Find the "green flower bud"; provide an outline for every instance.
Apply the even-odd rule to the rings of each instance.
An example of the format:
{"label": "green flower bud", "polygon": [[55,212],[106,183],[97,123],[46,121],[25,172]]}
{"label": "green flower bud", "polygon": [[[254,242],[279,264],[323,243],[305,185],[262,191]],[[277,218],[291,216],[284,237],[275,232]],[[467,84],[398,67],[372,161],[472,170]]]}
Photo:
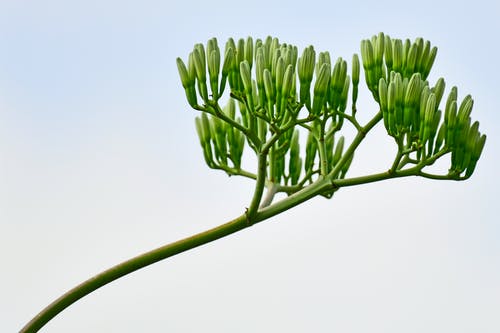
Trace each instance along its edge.
{"label": "green flower bud", "polygon": [[480,157],[485,144],[486,138],[486,134],[485,136],[484,134],[480,136],[476,143],[474,147],[473,154],[473,159],[477,161]]}
{"label": "green flower bud", "polygon": [[379,92],[378,90],[380,110],[382,111],[384,126],[388,132],[389,130],[389,123],[388,102],[388,97],[387,84],[384,78],[380,78],[378,86]]}
{"label": "green flower bud", "polygon": [[455,142],[454,137],[455,129],[457,126],[457,105],[456,101],[452,101],[449,108],[447,108],[445,115],[445,123],[447,126],[446,144],[450,147],[454,147],[455,146]]}
{"label": "green flower bud", "polygon": [[414,73],[411,77],[410,79],[407,87],[404,101],[405,107],[410,107],[411,109],[415,108],[418,104],[419,100],[421,96],[422,86],[422,82],[420,73]]}
{"label": "green flower bud", "polygon": [[281,57],[281,53],[280,49],[276,49],[273,54],[272,57],[271,70],[271,74],[274,81],[276,80],[276,73],[278,62]]}
{"label": "green flower bud", "polygon": [[441,101],[442,97],[444,93],[445,87],[445,82],[443,78],[439,78],[434,88],[432,88],[432,92],[436,95],[436,105],[439,105]]}
{"label": "green flower bud", "polygon": [[377,87],[378,81],[380,77],[380,71],[378,66],[376,66],[374,52],[372,42],[369,40],[363,40],[361,46],[361,53],[363,64],[365,71],[365,78],[368,88],[371,90],[374,97],[377,101]]}
{"label": "green flower bud", "polygon": [[419,126],[418,121],[418,114],[417,108],[421,95],[421,88],[423,83],[421,80],[419,73],[414,73],[411,77],[406,88],[404,100],[404,126],[408,128],[411,126],[414,130]]}
{"label": "green flower bud", "polygon": [[239,64],[245,60],[245,40],[241,38],[238,41],[237,47],[236,50],[236,63]]}
{"label": "green flower bud", "polygon": [[308,136],[306,146],[306,154],[304,166],[305,170],[306,173],[311,172],[314,166],[314,162],[316,158],[317,152],[317,142],[312,131],[308,133]]}
{"label": "green flower bud", "polygon": [[445,142],[445,138],[447,133],[447,125],[443,122],[439,128],[436,139],[434,150],[434,154],[437,154],[442,147],[443,143]]}
{"label": "green flower bud", "polygon": [[240,73],[243,83],[246,94],[249,95],[252,93],[252,85],[251,72],[249,63],[246,60],[240,63]]}
{"label": "green flower bud", "polygon": [[398,39],[394,39],[396,40],[393,40],[393,63],[392,70],[396,72],[400,72],[402,71],[403,57],[403,47],[402,40]]}
{"label": "green flower bud", "polygon": [[330,57],[329,52],[320,52],[318,56],[318,60],[316,64],[316,77],[319,77],[319,73],[323,65],[324,64],[328,64],[330,67],[331,69],[331,61]]}
{"label": "green flower bud", "polygon": [[423,121],[425,117],[425,112],[428,99],[431,93],[431,92],[428,86],[426,85],[425,85],[422,90],[420,96],[419,107],[420,105],[419,112],[419,121]]}
{"label": "green flower bud", "polygon": [[250,37],[248,37],[244,46],[245,60],[247,60],[249,64],[250,69],[252,68],[254,56],[253,58],[253,39]]}
{"label": "green flower bud", "polygon": [[404,85],[401,74],[400,73],[396,73],[394,82],[395,84],[395,120],[396,126],[401,126],[403,125],[404,105]]}
{"label": "green flower bud", "polygon": [[188,73],[189,77],[194,81],[196,80],[196,68],[195,63],[194,56],[193,52],[191,52],[188,57],[188,67],[187,65]]}
{"label": "green flower bud", "polygon": [[294,45],[291,49],[291,64],[294,69],[296,68],[298,57],[298,48],[295,46]]}
{"label": "green flower bud", "polygon": [[185,89],[185,92],[188,103],[194,108],[198,105],[197,98],[196,90],[194,86],[190,86]]}
{"label": "green flower bud", "polygon": [[377,37],[376,37],[374,45],[373,43],[374,53],[374,62],[377,67],[380,67],[382,64],[384,52],[384,45],[385,37],[384,35],[381,31]]}
{"label": "green flower bud", "polygon": [[384,78],[380,78],[378,86],[379,92],[378,90],[379,98],[379,104],[383,113],[387,114],[388,110],[388,100],[387,102],[388,95],[387,88],[387,84]]}
{"label": "green flower bud", "polygon": [[313,110],[312,110],[315,115],[319,114],[325,102],[325,99],[329,83],[330,77],[330,65],[325,62],[322,66],[320,70],[319,75],[317,76],[315,85],[314,89]]}
{"label": "green flower bud", "polygon": [[308,82],[311,82],[314,73],[315,63],[315,52],[313,46],[308,46],[310,47],[305,48],[302,55],[298,61],[298,73],[301,84]]}
{"label": "green flower bud", "polygon": [[196,76],[199,82],[204,82],[206,81],[206,72],[205,61],[204,59],[197,48],[195,48],[192,54],[193,54],[194,63],[196,71]]}
{"label": "green flower bud", "polygon": [[423,39],[421,37],[417,37],[414,43],[414,44],[416,47],[417,51],[416,55],[416,59],[414,67],[414,72],[419,72],[419,67],[421,62],[422,52],[423,54],[424,43]]}
{"label": "green flower bud", "polygon": [[[310,87],[312,79],[314,73],[315,63],[315,52],[313,47],[309,45],[303,52],[302,56],[298,60],[298,73],[300,84],[300,102],[304,104],[309,103],[310,97]],[[307,107],[310,108],[310,105]]]}
{"label": "green flower bud", "polygon": [[197,117],[195,119],[195,123],[196,129],[198,136],[200,144],[203,148],[205,142],[204,137],[203,128],[201,118]]}
{"label": "green flower bud", "polygon": [[208,128],[208,133],[204,128],[204,124],[203,117],[196,117],[195,122],[197,132],[200,140],[200,144],[203,150],[203,155],[206,163],[210,168],[214,168],[216,166],[213,160],[213,155],[211,147],[210,138],[210,131]]}
{"label": "green flower bud", "polygon": [[287,67],[283,76],[282,83],[282,96],[288,98],[292,86],[292,82],[294,78],[294,68],[290,63]]}
{"label": "green flower bud", "polygon": [[334,67],[332,76],[331,80],[331,84],[334,90],[339,94],[341,93],[345,83],[345,78],[347,74],[347,64],[342,58],[338,58]]}
{"label": "green flower bud", "polygon": [[264,84],[265,90],[268,106],[269,117],[274,117],[274,110],[275,94],[275,90],[270,71],[266,68],[265,70],[264,68]]}
{"label": "green flower bud", "polygon": [[486,135],[482,135],[476,143],[475,148],[474,146],[474,151],[472,154],[470,162],[467,167],[465,177],[470,177],[473,173],[475,169],[477,162],[479,159],[485,144],[486,139]]}
{"label": "green flower bud", "polygon": [[233,135],[233,140],[230,147],[230,156],[232,163],[233,161],[234,168],[239,169],[240,169],[241,165],[241,162],[243,153],[245,141],[245,136],[239,131],[232,128],[234,134]]}
{"label": "green flower bud", "polygon": [[271,41],[270,48],[270,52],[268,53],[272,56],[280,48],[280,44],[278,38],[273,38]]}
{"label": "green flower bud", "polygon": [[216,51],[218,50],[212,50],[209,56],[208,66],[208,70],[210,79],[210,83],[212,94],[214,98],[214,99],[218,99],[218,78],[220,67],[220,54]]}
{"label": "green flower bud", "polygon": [[417,66],[416,69],[418,72],[422,73],[425,66],[426,66],[427,60],[429,58],[430,50],[431,50],[430,45],[431,47],[430,41],[425,41],[425,44],[423,44],[423,48],[419,58],[416,65]]}
{"label": "green flower bud", "polygon": [[387,35],[385,37],[384,46],[385,50],[384,51],[385,59],[385,63],[388,69],[388,71],[391,71],[392,70],[393,60],[393,55],[392,42],[391,38]]}
{"label": "green flower bud", "polygon": [[384,119],[384,125],[385,125],[388,132],[390,136],[396,136],[397,134],[397,130],[395,121],[396,99],[396,85],[394,81],[391,81],[388,86],[387,91],[387,124],[386,124]]}
{"label": "green flower bud", "polygon": [[215,37],[210,39],[207,42],[207,55],[208,55],[213,51],[217,49],[218,49],[217,40]]}
{"label": "green flower bud", "polygon": [[[436,102],[435,95],[431,93],[427,101],[425,112],[424,124],[423,125],[424,130],[423,134],[421,138],[421,141],[424,145],[430,137],[432,126],[433,128],[435,110],[436,106]],[[422,129],[422,124],[421,127]]]}
{"label": "green flower bud", "polygon": [[434,112],[434,115],[431,124],[430,123],[428,142],[428,153],[432,155],[434,139],[436,135],[438,128],[441,116],[441,112],[442,111],[438,110]]}
{"label": "green flower bud", "polygon": [[198,89],[201,96],[205,102],[208,101],[208,92],[206,82],[206,70],[204,58],[202,58],[200,52],[198,48],[195,48],[193,52],[192,53],[191,52],[194,65],[194,67],[196,71],[196,75],[198,82]]}
{"label": "green flower bud", "polygon": [[407,77],[406,72],[408,56],[411,46],[411,43],[409,39],[405,39],[403,46],[402,69],[402,74]]}
{"label": "green flower bud", "polygon": [[365,71],[369,71],[370,70],[374,67],[375,63],[375,58],[372,43],[370,40],[362,40],[361,45],[361,53],[363,64]]}
{"label": "green flower bud", "polygon": [[222,165],[227,165],[227,156],[228,150],[226,138],[226,133],[224,130],[224,123],[220,119],[215,117],[211,117],[211,135],[212,139],[215,139],[214,150],[217,161]]}
{"label": "green flower bud", "polygon": [[233,66],[234,58],[234,49],[230,47],[225,51],[225,53],[224,60],[222,70],[222,76],[226,78],[230,71]]}
{"label": "green flower bud", "polygon": [[264,107],[265,99],[264,75],[265,63],[264,56],[264,52],[263,48],[258,48],[256,54],[256,79],[259,92],[260,101],[260,105]]}
{"label": "green flower bud", "polygon": [[[347,106],[347,101],[350,84],[350,79],[349,75],[347,75],[344,81],[344,86],[341,93],[339,107],[339,111],[344,112]],[[342,117],[340,121],[341,121],[345,118]]]}
{"label": "green flower bud", "polygon": [[249,63],[245,60],[244,61],[240,63],[240,73],[243,84],[245,90],[245,94],[248,105],[250,108],[252,112],[254,108],[253,97],[253,89],[251,76],[251,72]]}
{"label": "green flower bud", "polygon": [[281,94],[282,87],[283,83],[283,78],[285,70],[285,63],[283,58],[281,56],[277,61],[275,78],[276,86],[276,91],[280,93]]}
{"label": "green flower bud", "polygon": [[291,64],[289,64],[286,69],[282,79],[282,88],[280,93],[281,97],[280,104],[280,110],[281,112],[285,112],[286,110],[288,99],[290,95],[290,91],[292,86],[292,81],[294,78],[294,72]]}
{"label": "green flower bud", "polygon": [[204,45],[200,43],[196,44],[195,43],[194,50],[192,51],[197,51],[199,56],[200,65],[200,69],[202,69],[205,76],[206,70],[206,57],[205,52]]}
{"label": "green flower bud", "polygon": [[209,142],[211,138],[210,120],[209,119],[206,113],[202,113],[201,116],[201,121],[203,137],[203,141],[205,142]]}
{"label": "green flower bud", "polygon": [[[452,102],[457,100],[457,88],[455,85],[451,90],[448,96],[445,109],[445,122],[448,122],[449,114],[451,110],[451,106]],[[455,106],[456,108],[456,104],[455,102]]]}
{"label": "green flower bud", "polygon": [[471,96],[472,95],[467,95],[462,102],[459,108],[458,115],[457,114],[459,123],[463,123],[470,115],[472,110],[473,104],[473,100]]}
{"label": "green flower bud", "polygon": [[[470,153],[469,155],[471,155],[474,151],[476,144],[480,137],[479,128],[479,122],[475,121],[470,128],[467,134],[466,143],[466,151]],[[469,161],[467,161],[463,167],[464,169],[467,166]]]}
{"label": "green flower bud", "polygon": [[231,48],[235,51],[237,50],[236,45],[236,44],[233,38],[229,38],[226,43],[225,45],[225,49],[226,51],[230,48]]}
{"label": "green flower bud", "polygon": [[[290,95],[294,100],[298,102],[297,99],[297,76],[296,71],[293,71],[292,80],[292,85],[290,89]],[[293,65],[292,66],[292,68],[295,68]]]}
{"label": "green flower bud", "polygon": [[437,54],[437,47],[433,47],[431,50],[427,59],[422,59],[422,69],[421,71],[423,79],[425,80],[429,74],[431,70]]}
{"label": "green flower bud", "polygon": [[182,84],[185,90],[186,97],[189,104],[194,108],[197,104],[197,99],[195,87],[195,77],[194,73],[190,74],[183,61],[179,58],[177,58],[177,65]]}
{"label": "green flower bud", "polygon": [[344,146],[344,142],[345,140],[343,136],[341,136],[338,141],[335,147],[335,151],[333,157],[332,164],[333,166],[337,164],[341,158],[343,151]]}
{"label": "green flower bud", "polygon": [[412,44],[408,52],[407,57],[405,71],[405,76],[410,77],[415,71],[415,66],[417,59],[418,47],[416,44]]}
{"label": "green flower bud", "polygon": [[189,87],[190,86],[194,86],[195,80],[194,82],[194,77],[190,77],[190,76],[186,67],[184,63],[181,58],[177,58],[176,61],[178,69],[182,84],[185,89]]}
{"label": "green flower bud", "polygon": [[359,83],[360,67],[359,58],[357,54],[355,53],[352,58],[352,79],[353,85],[358,85]]}

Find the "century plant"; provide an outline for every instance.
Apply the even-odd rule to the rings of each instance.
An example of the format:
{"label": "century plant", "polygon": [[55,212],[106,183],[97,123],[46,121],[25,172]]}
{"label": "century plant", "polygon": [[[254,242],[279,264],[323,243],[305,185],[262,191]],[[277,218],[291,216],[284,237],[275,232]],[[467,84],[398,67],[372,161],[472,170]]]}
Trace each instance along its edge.
{"label": "century plant", "polygon": [[[444,99],[445,82],[442,77],[432,84],[427,80],[437,53],[437,48],[421,38],[400,40],[381,33],[361,42],[361,63],[357,54],[353,54],[349,70],[346,60],[340,57],[333,62],[329,52],[316,52],[313,46],[306,47],[300,55],[297,47],[270,37],[254,40],[250,37],[236,41],[229,37],[222,52],[215,37],[205,44],[196,44],[185,61],[178,57],[176,62],[188,104],[201,114],[194,120],[205,162],[210,168],[222,170],[232,176],[241,176],[255,180],[255,188],[249,204],[241,216],[220,226],[140,255],[114,267],[82,283],[52,303],[23,328],[22,332],[34,332],[72,303],[107,283],[136,270],[166,258],[228,235],[276,215],[316,196],[331,197],[339,188],[401,177],[416,176],[434,179],[465,180],[473,174],[487,137],[479,131],[479,122],[471,120],[473,101],[469,94],[459,101],[457,87],[452,87]],[[356,150],[367,134],[380,122],[395,142],[397,151],[387,170],[376,174],[346,177]],[[358,121],[357,99],[362,65],[367,86],[378,106],[370,120],[364,125]],[[256,158],[256,170],[248,171],[242,165],[244,149],[251,149]],[[441,173],[428,172],[429,166],[449,155],[450,167]],[[353,127],[356,133],[350,141],[342,133],[346,124]],[[305,150],[300,147],[299,133],[305,134]],[[276,193],[283,193],[286,197],[275,202]]]}

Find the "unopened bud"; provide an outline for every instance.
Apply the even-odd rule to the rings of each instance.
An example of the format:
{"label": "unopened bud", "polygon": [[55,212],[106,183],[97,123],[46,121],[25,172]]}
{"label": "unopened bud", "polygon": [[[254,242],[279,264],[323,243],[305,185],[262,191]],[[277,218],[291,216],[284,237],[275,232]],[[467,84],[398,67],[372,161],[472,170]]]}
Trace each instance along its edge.
{"label": "unopened bud", "polygon": [[357,54],[355,53],[352,58],[352,79],[353,85],[357,85],[359,84],[360,66],[359,58]]}

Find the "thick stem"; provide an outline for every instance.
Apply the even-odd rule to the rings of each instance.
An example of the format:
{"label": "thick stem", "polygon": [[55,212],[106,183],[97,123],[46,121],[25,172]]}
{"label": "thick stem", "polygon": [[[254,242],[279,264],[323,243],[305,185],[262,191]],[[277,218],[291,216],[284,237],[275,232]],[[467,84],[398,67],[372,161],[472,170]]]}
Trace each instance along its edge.
{"label": "thick stem", "polygon": [[258,209],[262,198],[265,185],[267,172],[266,173],[267,163],[267,156],[268,156],[267,152],[261,152],[258,156],[258,169],[256,183],[254,193],[251,201],[246,213],[247,219],[250,226],[256,213]]}
{"label": "thick stem", "polygon": [[89,279],[70,290],[54,301],[33,318],[32,320],[21,329],[20,333],[35,333],[54,317],[76,301],[80,299],[101,287],[117,279],[142,268],[177,254],[221,238],[243,229],[249,225],[245,214],[237,218],[220,226],[164,246],[158,248],[135,257],[111,268]]}
{"label": "thick stem", "polygon": [[[259,210],[258,209],[265,183],[267,154],[268,150],[277,138],[277,136],[268,142],[259,156],[259,170],[257,176],[257,187],[249,209],[252,213],[247,213],[225,224],[145,253],[126,261],[99,274],[80,284],[63,295],[50,304],[21,329],[20,333],[32,333],[36,332],[63,310],[78,300],[105,285],[132,272],[172,256],[224,237],[283,212],[325,191],[333,185],[338,187],[347,186],[375,181],[396,177],[411,175],[411,170],[399,171],[395,175],[381,174],[347,180],[339,180],[335,182],[328,178],[320,177],[317,181],[288,197],[276,203]],[[343,158],[352,153],[362,140],[367,132],[382,118],[380,112],[360,131],[347,151]],[[417,171],[416,167],[413,171]]]}

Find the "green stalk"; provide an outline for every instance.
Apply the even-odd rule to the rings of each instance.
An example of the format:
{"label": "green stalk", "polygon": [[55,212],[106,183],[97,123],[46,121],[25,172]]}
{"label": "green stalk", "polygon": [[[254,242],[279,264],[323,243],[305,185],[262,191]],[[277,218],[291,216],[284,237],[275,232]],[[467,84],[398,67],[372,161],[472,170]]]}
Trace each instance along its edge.
{"label": "green stalk", "polygon": [[320,174],[322,177],[326,176],[326,175],[328,171],[328,167],[327,169],[328,163],[326,153],[324,137],[324,134],[322,133],[319,139],[320,140],[317,140],[319,156],[320,158]]}
{"label": "green stalk", "polygon": [[245,214],[247,217],[247,221],[249,225],[251,225],[254,217],[259,207],[263,194],[265,186],[266,178],[267,159],[268,155],[267,151],[265,152],[261,152],[258,156],[258,169],[256,183],[254,193],[250,205],[247,210]]}
{"label": "green stalk", "polygon": [[247,222],[247,216],[244,214],[235,219],[217,227],[178,241],[158,248],[135,257],[115,266],[85,281],[67,292],[50,304],[38,314],[27,324],[21,329],[20,333],[35,333],[49,321],[66,308],[78,300],[105,285],[117,279],[142,268],[177,254],[221,238],[243,229],[250,225]]}
{"label": "green stalk", "polygon": [[[258,169],[255,192],[247,212],[233,220],[214,228],[142,254],[111,268],[93,277],[70,290],[51,303],[22,328],[20,333],[32,333],[36,332],[63,310],[78,300],[105,285],[132,272],[167,258],[232,234],[245,228],[274,216],[314,197],[333,186],[338,187],[377,181],[393,177],[399,177],[410,174],[409,171],[398,173],[394,175],[382,174],[342,180],[333,181],[326,177],[321,177],[315,182],[284,199],[276,203],[258,210],[265,186],[268,151],[278,138],[278,134],[267,142],[262,151],[258,156]],[[367,125],[360,130],[350,146],[338,164],[340,166],[362,141],[366,134],[381,118],[381,111]]]}
{"label": "green stalk", "polygon": [[388,172],[367,176],[331,181],[326,178],[320,178],[315,182],[290,196],[276,203],[259,210],[253,217],[245,213],[235,219],[224,224],[192,236],[158,248],[135,257],[111,268],[89,279],[70,290],[51,303],[22,328],[20,333],[35,333],[49,321],[69,306],[80,299],[103,286],[126,275],[167,258],[232,234],[259,222],[263,221],[302,203],[314,197],[333,186],[338,187],[351,186],[379,181],[387,179],[414,175],[420,171],[417,167],[392,174]]}

